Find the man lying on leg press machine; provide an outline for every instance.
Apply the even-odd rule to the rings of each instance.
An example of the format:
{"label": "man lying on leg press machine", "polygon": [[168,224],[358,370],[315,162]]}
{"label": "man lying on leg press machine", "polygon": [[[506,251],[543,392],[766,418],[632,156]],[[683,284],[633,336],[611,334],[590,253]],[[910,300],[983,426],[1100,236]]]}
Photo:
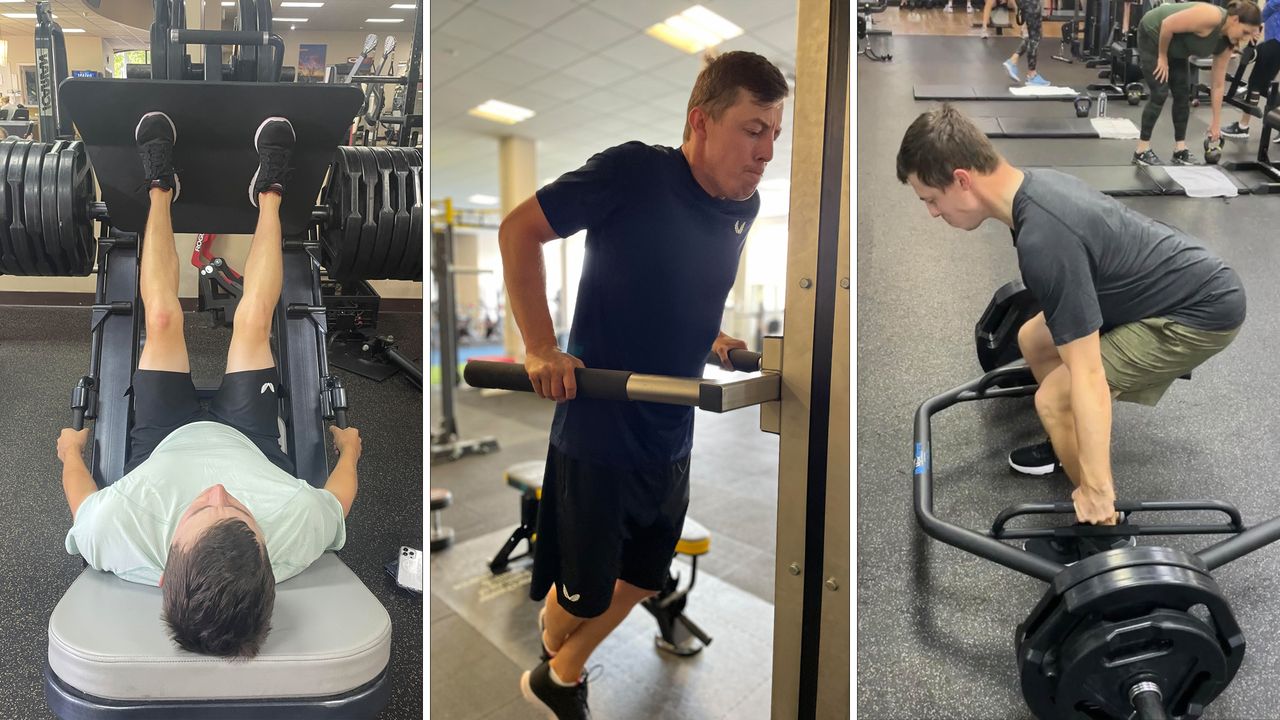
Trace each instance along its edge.
{"label": "man lying on leg press machine", "polygon": [[169,206],[182,194],[172,155],[177,133],[168,115],[153,111],[141,117],[135,135],[144,166],[150,208],[142,243],[139,289],[145,308],[146,340],[132,381],[133,419],[124,477],[99,491],[81,455],[90,431],[64,429],[56,445],[73,522],[65,546],[95,569],[112,572],[124,580],[163,588],[163,618],[174,641],[187,651],[236,658],[254,658],[269,632],[276,584],[302,572],[325,551],[340,549],[345,542],[345,519],[356,497],[360,436],[355,428],[330,428],[339,459],[323,490],[297,478],[291,459],[280,447],[277,390],[280,384],[271,345],[272,317],[282,289],[282,234],[279,211],[295,135],[287,118],[266,118],[253,137],[260,164],[249,185],[249,200],[260,212],[246,266],[245,291],[237,311],[223,381],[206,410],[202,409],[191,377],[178,294],[178,264]]}

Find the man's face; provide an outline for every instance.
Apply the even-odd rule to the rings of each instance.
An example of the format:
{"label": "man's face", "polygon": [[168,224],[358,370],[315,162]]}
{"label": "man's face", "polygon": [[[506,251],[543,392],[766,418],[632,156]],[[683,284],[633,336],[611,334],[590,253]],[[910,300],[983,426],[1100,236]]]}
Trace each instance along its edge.
{"label": "man's face", "polygon": [[989,217],[971,189],[968,173],[964,171],[957,171],[958,176],[947,189],[932,188],[922,183],[914,173],[908,176],[908,182],[929,211],[932,217],[941,217],[951,226],[965,230],[974,230]]}
{"label": "man's face", "polygon": [[265,538],[259,525],[246,507],[226,491],[222,484],[217,484],[205,491],[192,502],[179,520],[173,538],[173,543],[185,548],[190,546],[210,527],[224,520],[234,519],[244,521],[257,536],[259,543],[265,545]]}
{"label": "man's face", "polygon": [[718,119],[706,117],[705,125],[708,172],[722,195],[732,200],[745,200],[755,192],[767,165],[772,160],[775,140],[780,136],[783,108],[782,101],[768,107],[757,104],[749,91],[739,88],[737,101],[724,111]]}

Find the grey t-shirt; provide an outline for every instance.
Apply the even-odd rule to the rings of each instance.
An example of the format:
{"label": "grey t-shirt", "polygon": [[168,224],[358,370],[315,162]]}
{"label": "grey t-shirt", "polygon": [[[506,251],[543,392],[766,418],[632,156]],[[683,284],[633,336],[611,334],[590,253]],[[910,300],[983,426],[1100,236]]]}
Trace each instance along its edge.
{"label": "grey t-shirt", "polygon": [[1013,202],[1013,236],[1024,284],[1040,302],[1055,344],[1062,345],[1088,335],[1142,319],[1165,317],[1193,328],[1212,331],[1236,329],[1245,319],[1246,299],[1241,280],[1231,268],[1183,232],[1134,211],[1113,198],[1096,191],[1078,178],[1051,169],[1028,170]]}

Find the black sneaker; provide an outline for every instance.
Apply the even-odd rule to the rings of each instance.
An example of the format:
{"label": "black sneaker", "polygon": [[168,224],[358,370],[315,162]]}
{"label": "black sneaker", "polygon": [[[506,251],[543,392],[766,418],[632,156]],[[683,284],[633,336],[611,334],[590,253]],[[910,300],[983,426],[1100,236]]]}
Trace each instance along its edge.
{"label": "black sneaker", "polygon": [[1151,150],[1149,149],[1141,153],[1134,153],[1132,160],[1132,164],[1142,166],[1158,166],[1163,164],[1159,157]]}
{"label": "black sneaker", "polygon": [[1050,442],[1046,439],[1044,442],[1016,449],[1009,454],[1008,461],[1012,469],[1019,473],[1026,475],[1041,476],[1050,474],[1062,469]]}
{"label": "black sneaker", "polygon": [[1220,133],[1223,137],[1235,139],[1246,139],[1249,134],[1249,129],[1240,125],[1238,121],[1233,121],[1232,123],[1221,128]]}
{"label": "black sneaker", "polygon": [[520,684],[523,696],[532,705],[544,711],[550,720],[590,720],[591,715],[587,701],[587,682],[585,678],[573,687],[562,687],[552,679],[549,662],[544,661],[535,668],[522,674]]}
{"label": "black sneaker", "polygon": [[171,119],[163,112],[153,111],[143,115],[135,129],[135,138],[143,164],[144,174],[148,189],[155,187],[173,191],[173,201],[176,201],[180,193],[180,186],[172,160],[172,150],[176,140],[176,129]]}
{"label": "black sneaker", "polygon": [[258,193],[271,191],[282,195],[284,190],[284,182],[296,136],[290,121],[282,117],[268,117],[258,128],[254,137],[254,146],[259,155],[260,163],[250,183],[249,192],[251,202],[256,208]]}
{"label": "black sneaker", "polygon": [[1172,156],[1172,162],[1176,165],[1198,165],[1202,164],[1199,158],[1191,154],[1189,150],[1175,151]]}

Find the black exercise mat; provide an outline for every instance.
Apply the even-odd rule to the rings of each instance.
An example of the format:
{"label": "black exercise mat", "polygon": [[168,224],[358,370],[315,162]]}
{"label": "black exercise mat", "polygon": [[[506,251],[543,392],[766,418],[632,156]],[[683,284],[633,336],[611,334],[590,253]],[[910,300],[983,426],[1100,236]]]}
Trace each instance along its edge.
{"label": "black exercise mat", "polygon": [[1005,138],[1099,138],[1090,118],[999,117],[998,121]]}
{"label": "black exercise mat", "polygon": [[[1120,197],[1147,196],[1157,196],[1169,194],[1167,188],[1156,181],[1146,167],[1131,165],[1119,166],[1061,166],[1048,168],[1074,176],[1084,181],[1092,187],[1108,195]],[[1164,172],[1165,181],[1173,182]]]}
{"label": "black exercise mat", "polygon": [[297,137],[280,215],[285,236],[306,231],[328,167],[363,99],[360,90],[352,85],[70,78],[59,85],[60,101],[83,137],[114,228],[140,233],[144,228],[148,207],[141,162],[136,149],[135,130],[140,117],[148,111],[164,111],[174,122],[177,132],[173,158],[182,188],[172,210],[174,232],[233,234],[253,234],[259,211],[249,203],[249,184],[258,164],[253,135],[265,117],[280,116],[290,119]]}

